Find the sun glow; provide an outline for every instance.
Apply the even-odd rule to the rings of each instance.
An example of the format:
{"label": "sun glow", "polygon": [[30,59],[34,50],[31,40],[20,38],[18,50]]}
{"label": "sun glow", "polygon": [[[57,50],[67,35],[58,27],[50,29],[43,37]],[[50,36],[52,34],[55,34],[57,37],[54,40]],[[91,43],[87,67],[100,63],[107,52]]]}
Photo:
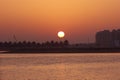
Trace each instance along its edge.
{"label": "sun glow", "polygon": [[61,38],[62,38],[66,35],[65,34],[63,31],[59,31],[58,33],[58,37]]}

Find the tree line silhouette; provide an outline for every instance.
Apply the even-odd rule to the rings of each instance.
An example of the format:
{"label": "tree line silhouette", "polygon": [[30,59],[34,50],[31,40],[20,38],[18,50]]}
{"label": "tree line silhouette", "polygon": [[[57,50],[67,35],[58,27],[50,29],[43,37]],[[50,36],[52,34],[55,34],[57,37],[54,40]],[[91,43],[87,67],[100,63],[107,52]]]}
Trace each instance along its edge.
{"label": "tree line silhouette", "polygon": [[10,42],[12,41],[6,42],[0,42],[0,48],[51,48],[58,47],[56,48],[67,47],[69,45],[69,41],[68,40],[62,41],[57,42],[59,41],[52,41],[54,40],[50,41],[47,41],[42,43],[38,43],[34,41],[32,42],[28,41],[24,41],[20,42],[22,41],[16,42]]}

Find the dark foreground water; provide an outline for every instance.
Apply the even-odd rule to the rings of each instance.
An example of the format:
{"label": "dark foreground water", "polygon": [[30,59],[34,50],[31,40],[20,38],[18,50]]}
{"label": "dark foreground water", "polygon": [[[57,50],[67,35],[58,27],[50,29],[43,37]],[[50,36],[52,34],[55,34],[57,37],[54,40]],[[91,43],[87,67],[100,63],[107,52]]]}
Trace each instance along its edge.
{"label": "dark foreground water", "polygon": [[32,53],[34,54],[0,54],[0,80],[120,80],[120,53],[105,53],[99,54],[101,53],[91,54],[93,53],[87,54],[57,54],[59,53],[53,54],[36,54]]}

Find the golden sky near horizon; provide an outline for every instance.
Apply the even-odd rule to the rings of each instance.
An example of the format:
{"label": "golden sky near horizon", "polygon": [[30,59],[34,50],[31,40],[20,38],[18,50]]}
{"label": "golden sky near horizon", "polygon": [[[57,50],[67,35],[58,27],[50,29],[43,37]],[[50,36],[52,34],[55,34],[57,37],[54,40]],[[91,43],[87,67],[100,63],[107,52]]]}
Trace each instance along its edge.
{"label": "golden sky near horizon", "polygon": [[8,41],[13,40],[12,36],[15,34],[18,40],[31,40],[43,42],[43,41],[52,40],[59,40],[57,36],[57,32],[62,30],[63,31],[64,31],[66,35],[65,38],[72,42],[87,42],[89,37],[90,41],[94,41],[95,33],[98,31],[106,29],[113,30],[111,29],[116,29],[120,28],[120,0],[0,0],[0,37],[1,35],[0,41],[6,40]]}

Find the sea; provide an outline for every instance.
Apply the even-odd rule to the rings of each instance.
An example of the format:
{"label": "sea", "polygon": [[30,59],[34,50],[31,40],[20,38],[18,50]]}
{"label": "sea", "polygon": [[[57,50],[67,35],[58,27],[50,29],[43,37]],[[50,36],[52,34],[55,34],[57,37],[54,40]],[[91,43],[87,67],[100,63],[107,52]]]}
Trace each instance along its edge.
{"label": "sea", "polygon": [[0,80],[120,80],[120,53],[52,53],[32,53],[26,54],[24,53],[20,54],[16,53],[14,54],[8,53],[6,54],[0,53]]}

